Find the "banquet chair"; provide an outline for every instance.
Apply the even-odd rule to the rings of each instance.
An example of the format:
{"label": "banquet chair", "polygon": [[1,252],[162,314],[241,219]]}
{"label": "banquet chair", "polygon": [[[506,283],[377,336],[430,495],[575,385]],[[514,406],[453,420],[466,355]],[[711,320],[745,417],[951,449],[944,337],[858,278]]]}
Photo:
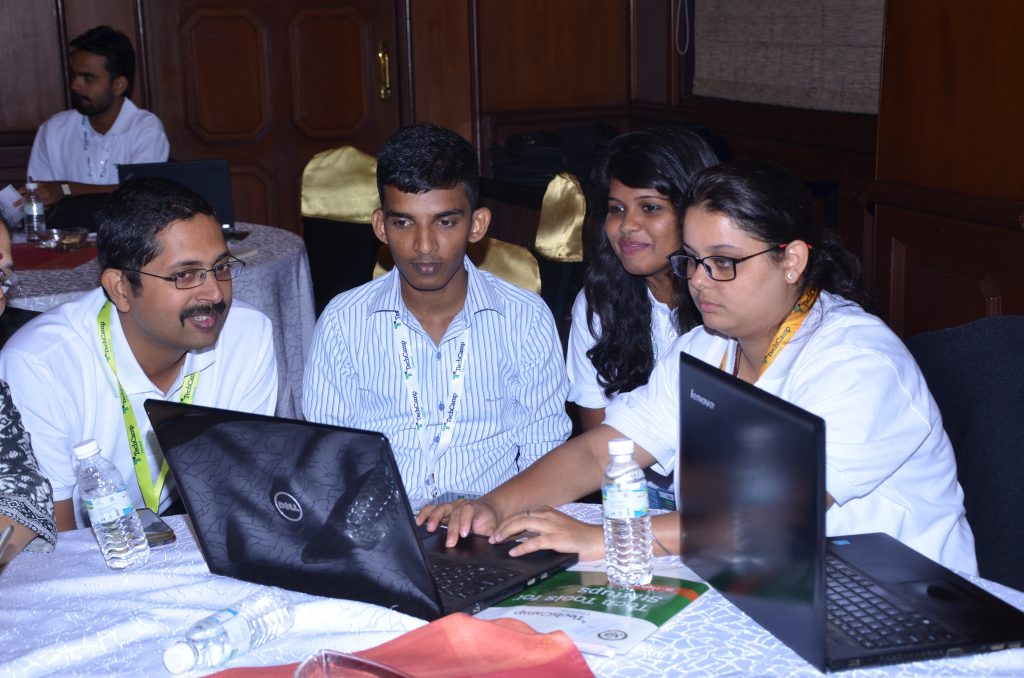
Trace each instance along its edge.
{"label": "banquet chair", "polygon": [[[490,237],[485,237],[478,242],[469,244],[467,254],[472,262],[480,269],[488,272],[504,280],[537,294],[541,293],[541,278],[537,260],[527,248]],[[387,245],[381,245],[378,250],[377,260],[373,273],[374,279],[393,269],[394,263]]]}
{"label": "banquet chair", "polygon": [[364,283],[370,280],[379,243],[370,224],[372,211],[380,206],[376,183],[376,159],[351,146],[344,146],[317,153],[307,164],[303,172],[301,190],[301,211],[303,219],[303,234],[306,245],[314,291],[317,316],[335,295]]}
{"label": "banquet chair", "polygon": [[583,228],[587,212],[585,196],[579,182],[573,174],[562,173],[555,176],[548,184],[543,198],[538,226],[533,248],[538,258],[542,287],[542,296],[551,310],[556,322],[563,347],[567,344],[573,300],[582,286],[583,270]]}
{"label": "banquet chair", "polygon": [[996,316],[978,320],[962,326],[925,333],[907,339],[906,343],[919,365],[942,415],[944,426],[954,448],[959,480],[964,492],[967,517],[975,537],[980,576],[1024,591],[1024,541],[1019,537],[1024,518],[1024,357],[1019,348],[1024,344],[1024,316]]}

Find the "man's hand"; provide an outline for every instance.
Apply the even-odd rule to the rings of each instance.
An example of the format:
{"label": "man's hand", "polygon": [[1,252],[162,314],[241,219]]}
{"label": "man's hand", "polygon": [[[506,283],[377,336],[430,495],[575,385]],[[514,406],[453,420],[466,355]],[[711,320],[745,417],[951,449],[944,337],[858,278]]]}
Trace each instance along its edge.
{"label": "man's hand", "polygon": [[426,525],[428,532],[434,532],[443,522],[448,524],[446,546],[450,548],[456,545],[460,537],[467,537],[471,532],[487,536],[492,534],[498,522],[498,516],[495,509],[481,499],[473,500],[458,499],[454,502],[436,505],[429,505],[422,508],[416,518],[417,525]]}
{"label": "man's hand", "polygon": [[[37,186],[36,193],[46,208],[49,207],[60,201],[64,196],[59,182],[47,181],[38,181]],[[27,193],[27,189],[23,189],[19,191],[23,196]]]}

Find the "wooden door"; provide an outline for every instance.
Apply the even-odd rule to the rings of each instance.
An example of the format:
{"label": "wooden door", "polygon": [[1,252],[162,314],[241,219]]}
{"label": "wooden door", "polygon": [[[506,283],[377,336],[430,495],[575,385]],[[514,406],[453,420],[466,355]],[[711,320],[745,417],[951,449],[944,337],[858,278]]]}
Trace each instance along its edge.
{"label": "wooden door", "polygon": [[[146,33],[152,108],[162,119],[170,141],[172,159],[229,158],[236,220],[274,225],[300,232],[299,195],[302,169],[311,156],[320,151],[348,143],[372,154],[399,125],[399,104],[395,0],[351,0],[316,3],[308,0],[144,0],[143,19]],[[386,76],[377,56],[382,43],[390,53]]]}

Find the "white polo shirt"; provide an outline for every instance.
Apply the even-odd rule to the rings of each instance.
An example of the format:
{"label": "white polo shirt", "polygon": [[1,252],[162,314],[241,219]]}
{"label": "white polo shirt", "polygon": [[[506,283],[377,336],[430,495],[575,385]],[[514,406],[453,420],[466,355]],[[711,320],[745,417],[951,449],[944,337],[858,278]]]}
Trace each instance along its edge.
{"label": "white polo shirt", "polygon": [[[826,512],[826,534],[884,532],[942,564],[966,573],[977,573],[973,535],[967,522],[952,447],[942,425],[940,414],[917,365],[899,338],[878,318],[824,291],[795,336],[754,385],[823,418],[826,423],[826,488],[837,503]],[[670,356],[658,363],[648,385],[614,399],[607,410],[605,422],[652,454],[669,471],[675,466],[679,436],[679,396],[678,351],[684,351],[718,368],[725,354],[729,370],[735,353],[735,342],[697,327],[678,339]]]}
{"label": "white polo shirt", "polygon": [[[87,525],[76,485],[73,446],[84,439],[95,438],[103,454],[121,471],[136,509],[144,505],[131,457],[119,399],[118,378],[128,397],[143,435],[151,476],[157,478],[163,459],[142,403],[150,397],[177,402],[185,374],[200,372],[193,404],[264,414],[274,413],[277,395],[277,375],[271,321],[257,309],[235,299],[216,344],[210,348],[188,353],[178,378],[166,394],[155,387],[141,369],[125,339],[116,311],[111,312],[111,330],[117,373],[116,379],[102,356],[96,318],[106,299],[101,287],[36,317],[13,335],[0,352],[0,377],[9,383],[15,403],[19,409],[41,471],[52,482],[54,502],[73,497],[79,526]],[[169,473],[160,498],[160,510],[167,508],[177,496]]]}
{"label": "white polo shirt", "polygon": [[34,140],[28,167],[28,175],[37,181],[67,181],[98,185],[114,185],[119,183],[117,165],[167,161],[169,154],[169,144],[161,122],[153,113],[140,109],[130,100],[126,98],[115,122],[106,134],[100,134],[93,129],[87,117],[72,108],[56,114],[41,125]]}

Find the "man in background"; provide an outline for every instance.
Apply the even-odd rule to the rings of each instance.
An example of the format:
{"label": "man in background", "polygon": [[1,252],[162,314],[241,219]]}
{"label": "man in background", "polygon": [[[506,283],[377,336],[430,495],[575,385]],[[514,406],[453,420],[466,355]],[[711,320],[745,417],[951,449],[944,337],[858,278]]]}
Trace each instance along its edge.
{"label": "man in background", "polygon": [[37,191],[45,206],[50,206],[69,196],[110,192],[118,182],[117,164],[164,162],[168,158],[169,144],[160,120],[152,113],[140,109],[130,100],[135,78],[135,57],[133,48],[127,36],[107,26],[98,26],[73,39],[70,44],[70,78],[72,109],[58,113],[41,125],[36,136],[29,161],[28,176],[39,185]]}

